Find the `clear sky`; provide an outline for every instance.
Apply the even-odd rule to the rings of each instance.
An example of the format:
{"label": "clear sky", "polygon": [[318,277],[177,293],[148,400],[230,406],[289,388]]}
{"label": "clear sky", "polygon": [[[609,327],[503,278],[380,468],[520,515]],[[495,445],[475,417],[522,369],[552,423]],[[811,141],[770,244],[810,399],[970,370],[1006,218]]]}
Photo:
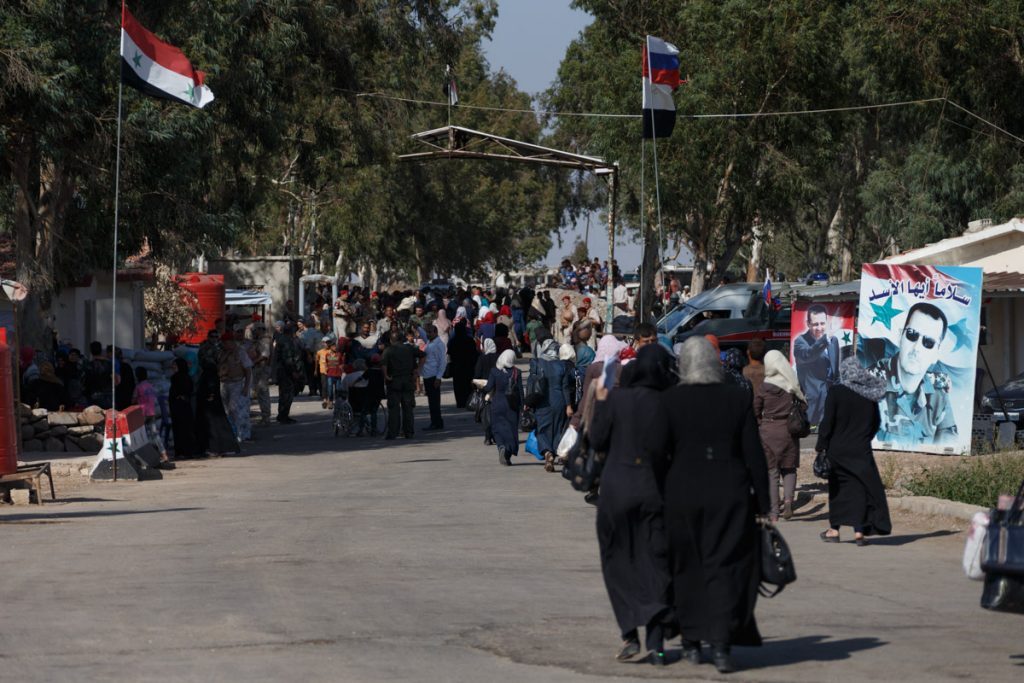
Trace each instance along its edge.
{"label": "clear sky", "polygon": [[[570,8],[570,0],[500,0],[496,25],[491,41],[484,41],[483,47],[493,72],[502,68],[514,78],[521,89],[535,95],[548,88],[556,76],[558,67],[568,45],[592,19],[587,13]],[[592,256],[606,257],[607,252],[607,228],[598,215],[591,216],[588,244]],[[639,265],[641,257],[641,246],[619,238],[616,245],[616,259],[623,269],[633,269]],[[571,252],[577,234],[582,237],[585,231],[585,219],[575,232],[567,230],[562,231],[563,246],[554,245],[546,260],[549,265],[554,265]]]}

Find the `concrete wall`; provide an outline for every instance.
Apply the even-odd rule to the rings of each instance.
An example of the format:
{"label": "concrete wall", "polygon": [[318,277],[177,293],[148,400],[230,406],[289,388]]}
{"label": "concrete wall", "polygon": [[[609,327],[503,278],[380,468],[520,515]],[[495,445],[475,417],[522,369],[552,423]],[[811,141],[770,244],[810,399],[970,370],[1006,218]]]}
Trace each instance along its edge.
{"label": "concrete wall", "polygon": [[263,256],[261,257],[221,257],[209,259],[207,269],[210,274],[222,274],[225,278],[225,286],[230,289],[260,286],[272,296],[271,320],[283,318],[286,301],[290,299],[297,303],[298,282],[302,269],[302,260],[286,256]]}
{"label": "concrete wall", "polygon": [[[105,346],[112,343],[111,318],[112,314],[111,279],[109,274],[94,276],[90,284],[82,287],[66,287],[55,297],[52,313],[59,340],[67,340],[87,354],[89,342],[99,339]],[[116,345],[125,348],[140,349],[145,347],[145,317],[142,282],[135,281],[119,282],[117,288],[117,320]]]}
{"label": "concrete wall", "polygon": [[[995,386],[990,380],[995,380],[995,384],[1000,384],[1024,371],[1024,297],[989,298],[983,305],[988,328],[988,344],[980,347],[991,368],[992,378],[986,377],[984,384],[984,392]],[[985,369],[984,362],[979,354],[978,365],[979,369]]]}

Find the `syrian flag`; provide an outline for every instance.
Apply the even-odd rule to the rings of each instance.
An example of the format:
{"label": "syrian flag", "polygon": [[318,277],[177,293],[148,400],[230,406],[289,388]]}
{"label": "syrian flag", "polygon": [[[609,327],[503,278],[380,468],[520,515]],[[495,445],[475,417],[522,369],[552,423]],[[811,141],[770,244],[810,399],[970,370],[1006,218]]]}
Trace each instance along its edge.
{"label": "syrian flag", "polygon": [[447,81],[443,90],[448,99],[449,106],[456,106],[459,100],[457,87],[455,77],[450,65],[446,65],[446,71]]}
{"label": "syrian flag", "polygon": [[155,97],[182,102],[200,109],[214,100],[214,95],[204,84],[204,72],[194,71],[187,57],[177,48],[162,41],[141,25],[123,5],[121,40],[121,70],[122,82]]}
{"label": "syrian flag", "polygon": [[674,129],[676,115],[672,93],[680,84],[680,73],[679,50],[674,46],[658,38],[647,36],[643,54],[642,78],[643,88],[643,138],[669,137]]}

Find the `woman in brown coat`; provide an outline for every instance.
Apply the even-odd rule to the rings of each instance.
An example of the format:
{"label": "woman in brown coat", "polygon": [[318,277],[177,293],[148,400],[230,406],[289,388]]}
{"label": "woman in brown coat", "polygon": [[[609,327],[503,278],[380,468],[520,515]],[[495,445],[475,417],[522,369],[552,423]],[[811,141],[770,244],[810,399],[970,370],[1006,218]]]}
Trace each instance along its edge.
{"label": "woman in brown coat", "polygon": [[782,353],[773,349],[764,356],[764,381],[754,397],[754,414],[758,421],[760,437],[767,461],[769,474],[770,514],[772,521],[777,521],[780,512],[779,497],[779,482],[781,474],[783,489],[782,516],[786,519],[791,519],[799,459],[799,440],[789,433],[788,418],[795,400],[806,402],[795,373]]}

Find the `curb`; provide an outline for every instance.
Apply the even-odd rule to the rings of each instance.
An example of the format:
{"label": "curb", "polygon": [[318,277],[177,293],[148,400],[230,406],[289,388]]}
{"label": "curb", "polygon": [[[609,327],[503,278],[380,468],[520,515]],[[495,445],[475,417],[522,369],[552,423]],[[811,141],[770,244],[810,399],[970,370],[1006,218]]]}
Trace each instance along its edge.
{"label": "curb", "polygon": [[976,512],[988,512],[987,508],[955,501],[951,501],[927,496],[903,496],[901,497],[887,497],[890,507],[897,508],[917,513],[947,516],[970,522]]}
{"label": "curb", "polygon": [[[926,496],[887,496],[887,503],[891,509],[900,509],[915,513],[949,517],[970,522],[976,512],[987,512],[988,508]],[[821,502],[827,505],[828,495],[819,493],[812,497],[812,502]]]}

